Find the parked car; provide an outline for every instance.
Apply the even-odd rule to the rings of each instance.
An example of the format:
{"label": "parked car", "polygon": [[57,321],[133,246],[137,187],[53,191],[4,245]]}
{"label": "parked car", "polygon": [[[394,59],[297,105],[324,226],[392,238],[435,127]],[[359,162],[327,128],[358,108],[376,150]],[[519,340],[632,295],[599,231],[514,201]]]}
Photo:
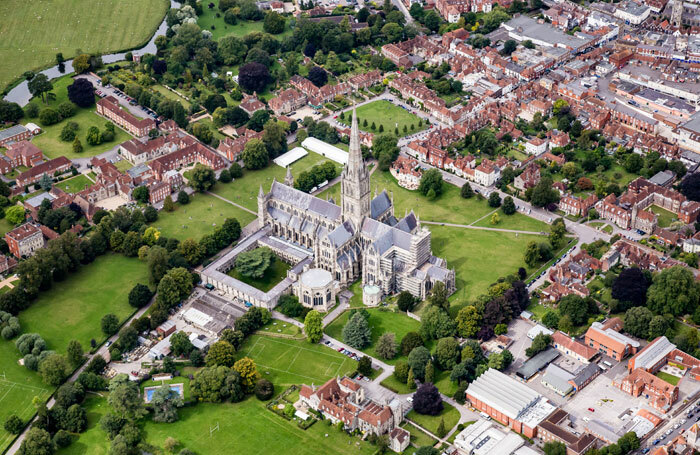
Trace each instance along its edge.
{"label": "parked car", "polygon": [[588,411],[593,412],[594,412],[596,411],[592,408],[588,408]]}

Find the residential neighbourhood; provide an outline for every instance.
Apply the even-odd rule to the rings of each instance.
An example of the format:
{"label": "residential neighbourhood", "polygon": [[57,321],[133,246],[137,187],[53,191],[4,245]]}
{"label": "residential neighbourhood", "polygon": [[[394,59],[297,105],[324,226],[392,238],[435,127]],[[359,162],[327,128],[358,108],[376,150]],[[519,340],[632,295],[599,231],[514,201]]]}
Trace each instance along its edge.
{"label": "residential neighbourhood", "polygon": [[256,453],[451,455],[688,455],[700,452],[700,39],[696,0],[593,2],[460,0],[312,1],[193,0],[75,1],[70,15],[51,2],[42,5],[10,0],[3,33],[0,124],[0,453],[12,455],[94,453],[133,455]]}

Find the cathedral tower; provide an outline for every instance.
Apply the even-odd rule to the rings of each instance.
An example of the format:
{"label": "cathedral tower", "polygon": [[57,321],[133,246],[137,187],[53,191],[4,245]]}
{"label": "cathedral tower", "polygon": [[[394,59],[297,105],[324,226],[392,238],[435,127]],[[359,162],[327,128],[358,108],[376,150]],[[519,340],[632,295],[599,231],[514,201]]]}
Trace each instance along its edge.
{"label": "cathedral tower", "polygon": [[341,193],[342,215],[344,220],[351,220],[355,226],[356,229],[360,229],[363,218],[370,215],[370,177],[369,172],[363,160],[360,144],[358,123],[355,110],[353,108],[352,128],[351,126],[348,162],[343,171],[341,177]]}

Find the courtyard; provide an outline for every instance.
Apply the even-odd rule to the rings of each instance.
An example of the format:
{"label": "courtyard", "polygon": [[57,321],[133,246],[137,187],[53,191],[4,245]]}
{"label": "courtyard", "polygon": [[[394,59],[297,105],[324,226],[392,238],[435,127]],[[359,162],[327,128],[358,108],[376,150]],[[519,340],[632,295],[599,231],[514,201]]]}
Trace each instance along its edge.
{"label": "courtyard", "polygon": [[[423,120],[420,127],[421,119],[416,115],[405,109],[385,100],[377,100],[360,106],[356,110],[360,129],[372,133],[381,133],[379,125],[383,126],[383,132],[389,134],[394,134],[396,127],[399,131],[398,136],[403,136],[421,131],[427,129],[426,121]],[[347,113],[344,123],[349,125],[351,119]],[[370,128],[373,123],[375,124],[375,129]]]}
{"label": "courtyard", "polygon": [[267,292],[280,282],[287,276],[287,271],[292,267],[276,255],[275,254],[274,259],[270,265],[265,271],[263,277],[259,278],[255,278],[242,275],[235,267],[227,272],[228,275],[263,292]]}
{"label": "courtyard", "polygon": [[94,184],[86,175],[80,174],[76,176],[62,181],[56,184],[55,186],[68,193],[76,193],[85,189],[85,187]]}

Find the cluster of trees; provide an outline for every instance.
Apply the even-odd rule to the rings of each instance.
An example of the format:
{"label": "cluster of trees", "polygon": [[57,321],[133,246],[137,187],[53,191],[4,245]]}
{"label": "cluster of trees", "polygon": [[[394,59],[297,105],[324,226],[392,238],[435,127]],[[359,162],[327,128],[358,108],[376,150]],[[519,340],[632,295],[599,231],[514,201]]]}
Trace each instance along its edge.
{"label": "cluster of trees", "polygon": [[0,311],[0,335],[4,340],[9,340],[15,337],[20,334],[21,330],[21,326],[17,317],[5,311]]}
{"label": "cluster of trees", "polygon": [[440,196],[443,191],[443,180],[442,173],[437,169],[432,168],[424,172],[421,178],[418,191],[429,199],[432,200]]}
{"label": "cluster of trees", "polygon": [[239,254],[236,258],[235,265],[237,271],[243,276],[256,279],[261,279],[276,259],[275,254],[268,247],[261,247],[250,251]]}
{"label": "cluster of trees", "polygon": [[[262,128],[263,134],[262,139],[252,139],[246,143],[241,158],[246,168],[252,170],[261,169],[267,166],[270,160],[286,152],[287,148],[286,136],[289,126],[286,122],[273,120],[267,120]],[[254,115],[252,120],[256,117]]]}
{"label": "cluster of trees", "polygon": [[314,188],[325,181],[329,181],[337,176],[337,169],[335,164],[331,161],[327,161],[322,164],[313,166],[309,171],[302,172],[294,181],[294,187],[300,190],[308,193]]}

